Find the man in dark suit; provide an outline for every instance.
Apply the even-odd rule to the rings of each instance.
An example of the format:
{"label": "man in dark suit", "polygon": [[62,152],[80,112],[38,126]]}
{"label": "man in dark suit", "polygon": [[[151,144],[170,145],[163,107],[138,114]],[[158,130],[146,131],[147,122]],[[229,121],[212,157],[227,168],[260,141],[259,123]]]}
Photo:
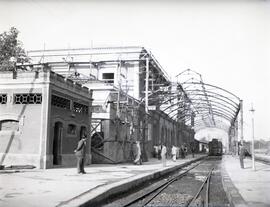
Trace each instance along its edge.
{"label": "man in dark suit", "polygon": [[77,170],[78,174],[84,174],[86,173],[84,169],[85,158],[86,150],[86,137],[84,134],[78,143],[78,144],[77,148],[74,151],[77,158]]}
{"label": "man in dark suit", "polygon": [[244,146],[240,143],[239,146],[240,147],[239,152],[240,165],[243,170],[244,168],[244,164],[245,154],[246,150]]}

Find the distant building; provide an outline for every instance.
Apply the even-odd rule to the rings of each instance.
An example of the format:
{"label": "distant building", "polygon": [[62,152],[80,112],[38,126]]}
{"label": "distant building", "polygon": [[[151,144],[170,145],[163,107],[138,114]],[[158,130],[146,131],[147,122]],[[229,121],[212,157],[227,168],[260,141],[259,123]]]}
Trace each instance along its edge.
{"label": "distant building", "polygon": [[[5,72],[0,72],[0,138],[1,142],[0,147],[0,164],[5,166],[14,165],[33,165],[39,168],[50,168],[56,165],[67,166],[75,166],[76,160],[73,152],[81,135],[84,134],[89,136],[91,117],[92,91],[85,87],[51,71],[48,66],[40,64],[31,67],[31,71]],[[87,155],[87,162],[91,163],[91,152],[90,143],[88,140]]]}

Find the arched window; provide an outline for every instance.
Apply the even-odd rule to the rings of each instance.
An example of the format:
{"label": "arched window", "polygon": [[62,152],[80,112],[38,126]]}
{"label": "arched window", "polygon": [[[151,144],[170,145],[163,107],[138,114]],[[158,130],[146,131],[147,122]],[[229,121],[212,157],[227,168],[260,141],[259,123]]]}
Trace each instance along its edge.
{"label": "arched window", "polygon": [[18,131],[19,129],[19,121],[15,120],[3,120],[1,121],[0,122],[0,131]]}
{"label": "arched window", "polygon": [[76,135],[76,125],[72,124],[69,124],[67,129],[67,133],[71,135]]}

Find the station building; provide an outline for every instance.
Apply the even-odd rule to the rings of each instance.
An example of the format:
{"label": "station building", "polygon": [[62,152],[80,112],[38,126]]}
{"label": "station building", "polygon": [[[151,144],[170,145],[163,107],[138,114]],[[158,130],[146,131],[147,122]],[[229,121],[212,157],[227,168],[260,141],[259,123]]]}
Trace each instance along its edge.
{"label": "station building", "polygon": [[[0,72],[0,164],[5,166],[16,165],[32,165],[40,169],[50,168],[54,166],[75,166],[76,158],[73,152],[82,134],[88,135],[90,130],[92,97],[92,91],[85,87],[50,70],[49,66],[43,64],[32,66],[30,70],[13,72],[9,71]],[[87,144],[87,163],[91,163],[91,150],[89,138]]]}
{"label": "station building", "polygon": [[[194,139],[194,130],[184,122],[169,115],[170,111],[163,111],[162,104],[166,98],[165,94],[169,92],[171,87],[171,82],[166,73],[152,54],[142,47],[115,47],[111,48],[92,48],[28,51],[32,64],[18,66],[24,68],[30,67],[30,70],[16,73],[16,77],[11,72],[1,73],[0,93],[1,97],[0,102],[1,128],[0,135],[2,142],[0,149],[2,154],[1,164],[31,164],[41,168],[47,168],[55,166],[74,166],[76,161],[73,151],[81,135],[87,133],[88,138],[87,149],[87,163],[112,163],[127,162],[134,159],[134,144],[137,139],[141,144],[144,162],[153,155],[155,145],[166,144],[169,153],[172,145],[180,146],[184,144],[188,146]],[[32,100],[34,96],[40,102],[23,101],[18,103],[13,100]]]}
{"label": "station building", "polygon": [[132,160],[132,149],[136,140],[141,141],[144,157],[146,158],[152,155],[153,145],[166,144],[169,150],[173,144],[179,146],[183,144],[189,145],[194,139],[194,131],[183,123],[171,118],[160,106],[163,101],[161,97],[164,91],[168,91],[171,86],[171,82],[165,71],[153,55],[143,47],[110,47],[106,48],[90,48],[30,51],[28,53],[33,63],[48,63],[53,71],[80,83],[93,90],[93,114],[91,135],[92,139],[93,163],[101,163],[105,162],[114,163],[123,162]]}

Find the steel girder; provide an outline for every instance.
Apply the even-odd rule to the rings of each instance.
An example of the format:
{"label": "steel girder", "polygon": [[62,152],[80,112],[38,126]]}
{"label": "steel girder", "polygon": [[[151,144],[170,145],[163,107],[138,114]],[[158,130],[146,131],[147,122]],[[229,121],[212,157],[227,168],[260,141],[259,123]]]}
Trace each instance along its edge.
{"label": "steel girder", "polygon": [[[170,117],[186,123],[190,121],[193,115],[193,126],[196,131],[209,127],[214,128],[219,128],[229,133],[230,129],[234,124],[237,118],[238,114],[240,110],[240,98],[235,95],[227,90],[217,86],[203,82],[201,75],[199,73],[189,70],[184,71],[178,75],[178,82],[171,84],[174,85],[174,89],[167,93],[165,99],[164,97],[160,103],[160,109],[169,115]],[[188,78],[179,81],[179,78],[188,74]],[[166,94],[161,94],[164,96]],[[192,77],[190,77],[190,73]]]}

